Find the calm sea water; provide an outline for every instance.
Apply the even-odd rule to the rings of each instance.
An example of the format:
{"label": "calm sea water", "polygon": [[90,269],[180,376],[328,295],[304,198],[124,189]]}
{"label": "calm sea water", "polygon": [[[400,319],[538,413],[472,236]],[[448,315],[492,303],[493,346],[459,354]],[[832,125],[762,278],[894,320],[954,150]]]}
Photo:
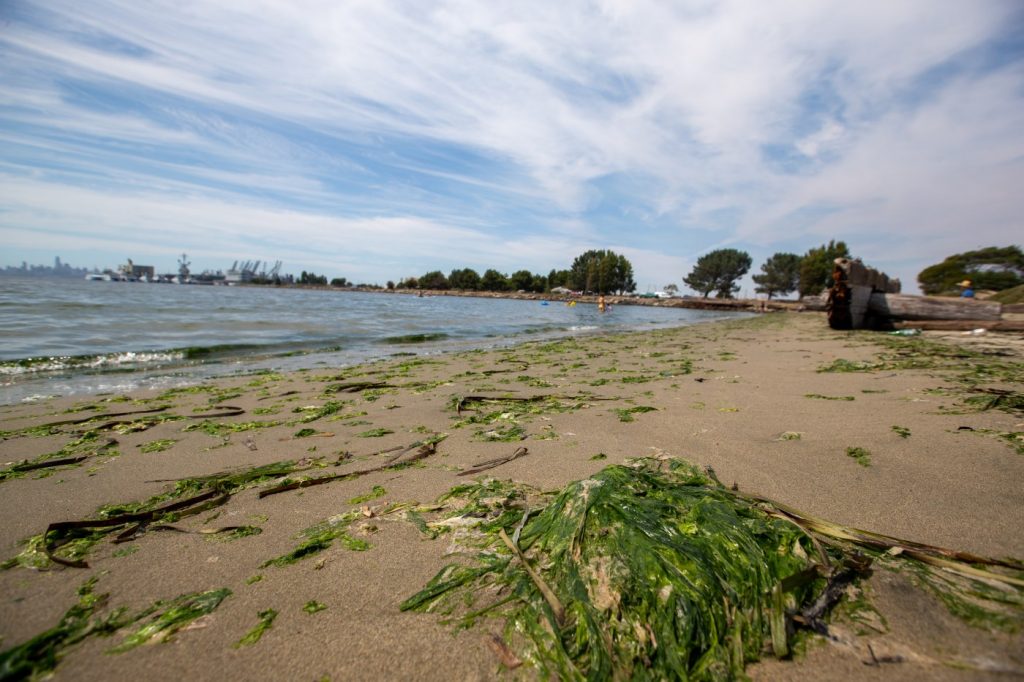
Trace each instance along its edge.
{"label": "calm sea water", "polygon": [[114,392],[195,384],[212,377],[269,369],[280,370],[349,365],[401,353],[432,354],[463,349],[496,347],[529,340],[602,332],[636,330],[686,325],[731,316],[716,312],[618,305],[608,314],[599,314],[595,306],[498,299],[439,297],[246,287],[217,287],[26,278],[0,278],[0,403],[6,404],[48,396]]}

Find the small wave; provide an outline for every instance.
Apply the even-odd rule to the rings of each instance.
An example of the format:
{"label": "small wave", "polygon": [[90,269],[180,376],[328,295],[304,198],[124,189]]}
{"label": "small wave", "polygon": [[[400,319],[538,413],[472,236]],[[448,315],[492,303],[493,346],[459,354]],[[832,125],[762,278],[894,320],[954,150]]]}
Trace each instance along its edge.
{"label": "small wave", "polygon": [[122,369],[129,370],[137,366],[161,364],[179,361],[189,357],[185,351],[173,351],[145,352],[126,352],[87,356],[70,356],[27,358],[18,360],[0,362],[0,375],[22,375],[73,370]]}
{"label": "small wave", "polygon": [[449,337],[447,333],[427,333],[403,335],[383,338],[380,342],[387,344],[404,344],[425,343],[444,339]]}
{"label": "small wave", "polygon": [[569,327],[569,331],[592,331],[598,329],[598,326],[594,325],[576,325]]}

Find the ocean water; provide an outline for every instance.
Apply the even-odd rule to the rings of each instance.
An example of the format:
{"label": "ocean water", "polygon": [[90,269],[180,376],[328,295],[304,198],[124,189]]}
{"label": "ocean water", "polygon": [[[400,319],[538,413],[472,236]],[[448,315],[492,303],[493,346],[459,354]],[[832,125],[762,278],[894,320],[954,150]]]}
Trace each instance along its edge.
{"label": "ocean water", "polygon": [[0,277],[0,403],[7,404],[50,396],[103,393],[190,385],[214,377],[259,371],[345,366],[402,353],[425,355],[461,350],[505,346],[523,341],[586,334],[672,327],[737,316],[729,313],[640,306],[617,306],[608,314],[600,314],[593,305],[566,306],[562,303],[517,300],[288,289],[267,287],[225,287]]}

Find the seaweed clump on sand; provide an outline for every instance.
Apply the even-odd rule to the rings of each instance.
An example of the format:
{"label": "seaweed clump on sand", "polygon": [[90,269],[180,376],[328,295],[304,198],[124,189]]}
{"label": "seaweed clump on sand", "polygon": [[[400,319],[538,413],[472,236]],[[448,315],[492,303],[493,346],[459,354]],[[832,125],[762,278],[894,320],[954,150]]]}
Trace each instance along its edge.
{"label": "seaweed clump on sand", "polygon": [[[798,629],[828,633],[825,618],[850,584],[868,571],[873,561],[913,561],[927,583],[929,567],[987,560],[871,534],[833,526],[758,497],[731,490],[685,461],[647,458],[612,466],[554,493],[542,493],[523,485],[489,480],[453,490],[431,509],[434,518],[418,520],[432,535],[451,533],[465,560],[444,567],[422,591],[403,602],[402,609],[442,613],[455,627],[469,627],[488,616],[505,618],[504,638],[495,639],[494,647],[508,668],[528,661],[544,679],[731,679],[742,677],[745,666],[769,652],[780,658],[790,656]],[[1019,624],[1023,602],[1018,575],[998,590]],[[989,581],[1003,577],[965,564],[959,578]]]}

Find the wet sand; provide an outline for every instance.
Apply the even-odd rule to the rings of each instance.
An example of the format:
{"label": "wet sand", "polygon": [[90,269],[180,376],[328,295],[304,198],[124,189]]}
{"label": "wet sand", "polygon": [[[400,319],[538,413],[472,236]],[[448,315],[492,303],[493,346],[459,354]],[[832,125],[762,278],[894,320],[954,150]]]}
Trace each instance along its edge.
{"label": "wet sand", "polygon": [[[401,613],[397,607],[448,563],[446,539],[428,540],[412,524],[381,512],[391,503],[432,501],[465,479],[457,473],[525,446],[529,454],[482,473],[552,490],[632,457],[677,456],[714,469],[719,479],[832,522],[983,555],[1024,558],[1024,455],[1010,434],[1023,432],[1022,415],[964,404],[969,393],[955,362],[945,367],[882,366],[868,372],[819,372],[837,360],[872,362],[888,351],[871,332],[832,332],[819,313],[775,313],[757,318],[661,331],[526,344],[508,349],[437,356],[409,356],[356,367],[224,379],[188,392],[66,399],[0,408],[0,428],[6,431],[105,413],[109,421],[135,421],[147,415],[115,415],[166,406],[159,414],[187,417],[124,433],[106,431],[118,443],[73,466],[34,471],[0,483],[0,560],[18,555],[23,541],[53,522],[89,518],[104,504],[144,500],[167,490],[171,481],[287,460],[314,467],[292,475],[292,479],[382,467],[403,446],[444,433],[436,451],[407,468],[390,469],[258,499],[258,486],[239,491],[224,505],[174,523],[184,529],[253,525],[263,532],[227,542],[222,536],[151,531],[128,543],[98,542],[87,557],[89,568],[11,569],[0,571],[0,650],[12,647],[58,623],[86,579],[97,577],[95,593],[109,593],[109,605],[135,608],[190,592],[227,588],[233,592],[215,611],[169,641],[118,654],[104,653],[122,638],[91,638],[68,650],[55,670],[55,680],[171,679],[496,679],[509,675],[485,640],[486,626],[454,634],[432,614]],[[904,574],[876,570],[864,589],[885,623],[858,636],[847,623],[850,645],[817,643],[795,661],[769,661],[747,668],[754,680],[971,679],[1024,671],[1024,638],[967,626]],[[575,409],[496,419],[493,424],[460,424],[453,402],[464,395],[570,396]],[[301,532],[339,513],[366,508],[350,533],[370,546],[353,552],[341,543],[287,566],[260,566],[294,549]],[[65,423],[48,435],[9,434],[0,444],[3,467],[61,450],[85,427]],[[925,338],[994,353],[995,362],[1024,362],[1020,335],[936,334]],[[268,608],[279,612],[272,628],[253,646],[233,647]],[[997,373],[974,387],[1020,391]],[[226,432],[215,425],[257,422],[277,425]],[[846,455],[851,446],[870,452],[867,466]],[[330,402],[340,403],[333,414],[302,422]],[[347,393],[352,382],[376,382],[384,385]],[[204,419],[202,415],[226,411],[228,405],[244,413]],[[652,407],[623,422],[621,410]],[[311,615],[302,609],[311,600],[327,607]],[[207,422],[211,429],[183,430]]]}

